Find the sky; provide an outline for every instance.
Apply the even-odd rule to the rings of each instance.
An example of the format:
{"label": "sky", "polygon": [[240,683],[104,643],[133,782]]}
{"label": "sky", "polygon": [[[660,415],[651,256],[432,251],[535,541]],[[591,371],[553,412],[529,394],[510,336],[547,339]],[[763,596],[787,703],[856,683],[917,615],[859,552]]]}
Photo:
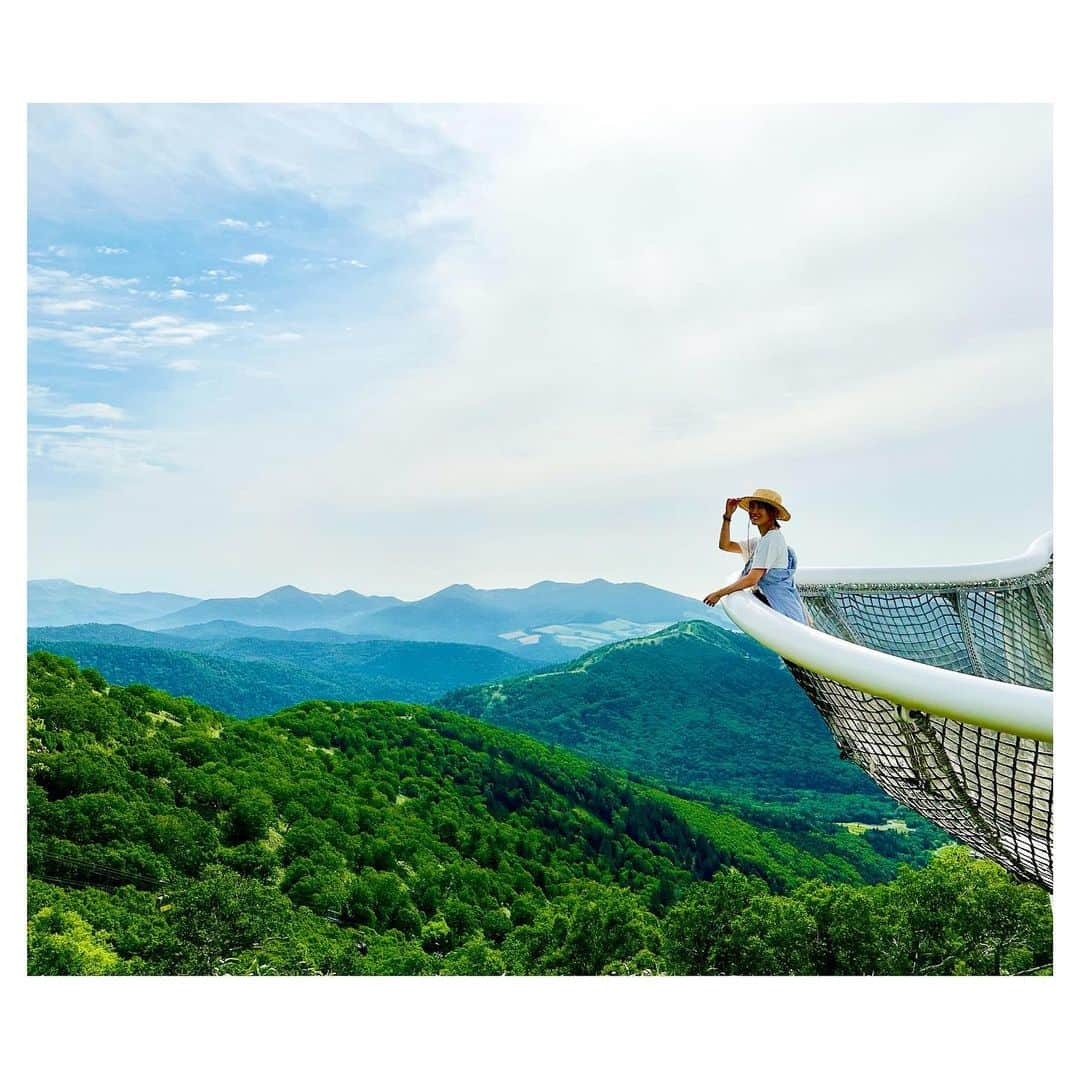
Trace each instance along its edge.
{"label": "sky", "polygon": [[348,589],[415,599],[459,581],[487,588],[604,577],[704,596],[739,567],[716,547],[725,498],[772,487],[793,513],[784,531],[804,567],[970,563],[1014,556],[1051,525],[1051,109],[1043,106],[818,106],[739,108],[472,106],[34,105],[28,112],[29,576],[60,577],[121,591],[166,590],[197,596],[257,594],[287,582],[318,593]]}

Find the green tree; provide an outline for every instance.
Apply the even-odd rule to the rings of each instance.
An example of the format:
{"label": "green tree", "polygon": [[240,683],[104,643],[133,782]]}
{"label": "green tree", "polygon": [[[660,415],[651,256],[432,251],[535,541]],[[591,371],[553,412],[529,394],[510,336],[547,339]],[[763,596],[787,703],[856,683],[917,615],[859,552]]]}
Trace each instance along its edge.
{"label": "green tree", "polygon": [[439,915],[423,925],[421,932],[421,942],[425,952],[441,955],[449,949],[452,941],[452,930],[445,918]]}
{"label": "green tree", "polygon": [[882,903],[881,890],[847,885],[833,885],[817,881],[802,884],[794,894],[815,921],[816,935],[814,966],[817,973],[828,975],[868,975],[889,973],[888,946],[893,925],[889,905]]}
{"label": "green tree", "polygon": [[768,891],[764,882],[733,869],[719,872],[708,882],[696,883],[688,888],[683,898],[669,910],[663,925],[663,954],[675,974],[695,975],[714,974],[737,974],[741,954],[735,926],[738,918],[755,898],[766,895]]}
{"label": "green tree", "polygon": [[737,944],[736,973],[747,975],[814,975],[814,956],[816,940],[816,925],[812,916],[798,900],[788,897],[767,895],[755,897],[744,911],[733,922],[732,931]]}
{"label": "green tree", "polygon": [[291,911],[288,900],[275,889],[243,878],[234,871],[219,867],[210,867],[204,878],[190,882],[172,897],[167,916],[175,934],[177,945],[175,969],[178,974],[212,974],[218,969],[220,960],[255,948],[274,936],[283,936]]}
{"label": "green tree", "polygon": [[95,931],[78,913],[44,908],[31,919],[29,927],[28,956],[28,975],[106,975],[123,973],[120,959],[112,949],[107,934]]}
{"label": "green tree", "polygon": [[235,801],[230,810],[230,831],[233,842],[240,842],[264,839],[269,828],[278,819],[273,801],[266,793],[259,791],[250,791],[244,793]]}
{"label": "green tree", "polygon": [[1050,907],[1045,893],[1033,886],[1016,884],[1000,866],[974,857],[968,849],[951,844],[936,853],[927,867],[917,871],[902,867],[895,882],[886,887],[886,895],[894,906],[897,932],[891,958],[896,971],[907,974],[998,974],[1049,962],[1052,954]]}
{"label": "green tree", "polygon": [[506,964],[499,951],[490,947],[481,939],[477,938],[450,953],[446,958],[439,970],[442,975],[491,976],[506,974]]}
{"label": "green tree", "polygon": [[385,934],[377,935],[365,944],[362,951],[353,946],[348,952],[348,956],[341,959],[335,969],[344,973],[375,975],[427,975],[437,973],[439,961],[425,952],[418,942],[410,940],[399,931],[390,931]]}
{"label": "green tree", "polygon": [[621,961],[631,965],[642,952],[654,958],[661,950],[660,923],[629,890],[592,882],[575,882],[572,890],[542,909],[531,926],[519,927],[507,937],[503,952],[510,955],[521,973],[597,975]]}

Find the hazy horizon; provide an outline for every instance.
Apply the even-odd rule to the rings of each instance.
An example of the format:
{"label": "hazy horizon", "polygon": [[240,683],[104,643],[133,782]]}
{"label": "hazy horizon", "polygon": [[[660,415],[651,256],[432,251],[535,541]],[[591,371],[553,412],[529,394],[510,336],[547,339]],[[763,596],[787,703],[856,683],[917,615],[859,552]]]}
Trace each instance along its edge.
{"label": "hazy horizon", "polygon": [[477,106],[35,105],[29,109],[29,578],[62,578],[119,592],[162,591],[205,597],[259,595],[286,582],[325,595],[348,589],[416,600],[458,582],[481,588],[524,588],[541,580],[642,582],[690,597],[706,595],[739,566],[716,546],[724,499],[762,486],[780,490],[793,516],[785,531],[803,566],[940,564],[989,561],[1017,554],[1051,525],[1051,108],[1040,105],[879,105],[706,108]]}
{"label": "hazy horizon", "polygon": [[129,595],[152,593],[176,595],[198,600],[219,599],[253,599],[286,588],[296,588],[311,595],[334,596],[349,592],[353,592],[366,596],[388,596],[408,602],[425,599],[452,588],[463,587],[484,591],[510,590],[523,591],[539,585],[551,584],[560,585],[586,585],[598,582],[614,585],[640,585],[652,588],[662,588],[643,581],[614,581],[601,577],[595,577],[579,581],[566,581],[551,579],[541,579],[524,586],[498,586],[482,588],[467,582],[451,582],[423,595],[408,597],[387,593],[378,589],[371,589],[349,586],[331,593],[317,592],[289,580],[256,593],[206,594],[189,593],[150,586],[129,591],[112,589],[108,586],[78,581],[63,577],[47,578],[27,578],[27,584],[59,582],[77,586]]}

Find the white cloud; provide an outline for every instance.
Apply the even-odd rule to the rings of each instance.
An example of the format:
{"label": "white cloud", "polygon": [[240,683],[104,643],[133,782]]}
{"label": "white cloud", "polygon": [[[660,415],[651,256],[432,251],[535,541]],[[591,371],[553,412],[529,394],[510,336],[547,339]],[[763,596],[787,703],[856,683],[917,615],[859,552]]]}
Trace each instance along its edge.
{"label": "white cloud", "polygon": [[261,230],[269,227],[271,222],[261,220],[251,223],[241,219],[227,218],[218,222],[219,226],[230,230],[239,231],[244,231]]}
{"label": "white cloud", "polygon": [[230,298],[231,294],[223,292],[216,294],[213,298],[214,302],[219,305],[222,309],[237,312],[250,312],[255,310],[254,306],[248,303],[240,303],[230,304],[226,303]]}
{"label": "white cloud", "polygon": [[65,270],[43,267],[32,264],[28,267],[27,285],[29,293],[36,298],[42,294],[51,300],[60,301],[69,298],[91,298],[101,290],[112,291],[138,284],[139,278],[119,278],[106,275],[74,274]]}
{"label": "white cloud", "polygon": [[28,288],[31,315],[61,322],[42,326],[32,320],[29,332],[31,340],[57,340],[78,347],[89,347],[96,351],[110,351],[106,339],[121,330],[126,323],[122,322],[111,327],[80,325],[72,321],[72,317],[85,316],[88,312],[110,309],[122,320],[133,308],[132,298],[141,295],[140,290],[131,288],[140,279],[78,273],[32,265],[28,269]]}
{"label": "white cloud", "polygon": [[203,279],[219,281],[237,280],[241,276],[233,272],[221,269],[211,269],[203,272]]}
{"label": "white cloud", "polygon": [[153,441],[149,433],[131,430],[123,431],[105,428],[91,430],[79,425],[66,425],[54,428],[31,427],[28,432],[28,455],[32,464],[36,462],[68,472],[101,476],[137,476],[158,474],[164,471],[163,463],[151,459],[154,455]]}
{"label": "white cloud", "polygon": [[189,298],[192,294],[186,290],[179,288],[174,288],[169,291],[169,297],[175,299]]}
{"label": "white cloud", "polygon": [[72,282],[77,280],[67,271],[39,266],[31,264],[28,268],[27,284],[28,290],[31,294],[51,291],[57,288],[69,288]]}
{"label": "white cloud", "polygon": [[103,303],[87,298],[75,300],[67,300],[43,301],[40,305],[40,310],[47,314],[59,315],[74,311],[87,311],[102,307]]}
{"label": "white cloud", "polygon": [[91,284],[101,286],[105,288],[119,288],[138,284],[139,279],[134,277],[128,278],[121,278],[105,275],[94,276],[88,275],[82,275],[83,279]]}
{"label": "white cloud", "polygon": [[[378,395],[380,438],[397,466],[388,482],[404,492],[537,492],[592,484],[601,475],[618,490],[648,481],[661,490],[717,461],[749,460],[778,444],[793,450],[857,443],[901,431],[928,432],[1015,400],[1041,400],[1049,395],[1049,129],[1046,109],[864,108],[801,110],[631,110],[623,118],[599,111],[557,109],[538,115],[529,136],[486,164],[476,182],[442,196],[459,228],[432,270],[429,286],[437,325],[454,335],[443,357],[389,382]],[[944,371],[954,391],[942,398],[933,389]],[[415,452],[403,433],[424,430]]]}
{"label": "white cloud", "polygon": [[200,366],[198,361],[192,358],[182,358],[171,361],[166,365],[169,369],[182,372],[190,372],[198,370]]}
{"label": "white cloud", "polygon": [[114,421],[123,421],[127,416],[121,408],[103,402],[82,402],[61,407],[51,411],[50,415],[68,418],[83,418]]}
{"label": "white cloud", "polygon": [[223,329],[220,325],[212,322],[190,321],[171,315],[160,315],[132,322],[129,330],[135,333],[139,344],[153,346],[192,344],[214,336]]}
{"label": "white cloud", "polygon": [[[388,105],[33,105],[29,111],[28,147],[30,204],[35,212],[63,219],[83,214],[88,206],[122,209],[129,217],[162,218],[197,212],[215,221],[222,193],[292,192],[332,209],[364,207],[368,215],[385,213],[401,201],[397,185],[402,169],[436,176],[453,169],[460,154],[443,133],[440,109]],[[473,109],[493,119],[512,111]],[[257,221],[254,229],[268,229],[270,221]],[[93,154],[76,149],[93,146]]]}
{"label": "white cloud", "polygon": [[39,384],[29,384],[28,389],[28,406],[31,413],[35,415],[62,418],[82,418],[109,421],[122,421],[127,418],[123,409],[103,402],[81,402],[62,404],[57,400],[57,396],[49,387]]}
{"label": "white cloud", "polygon": [[260,265],[264,265],[270,261],[272,257],[265,253],[252,253],[241,257],[238,261],[249,264]]}
{"label": "white cloud", "polygon": [[61,342],[75,348],[101,354],[124,356],[133,356],[150,349],[198,344],[221,333],[223,327],[216,323],[204,321],[191,321],[172,315],[157,315],[114,326],[80,325],[61,328],[32,326],[28,332],[31,339]]}
{"label": "white cloud", "polygon": [[[28,426],[28,456],[32,468],[44,467],[80,474],[88,480],[110,477],[152,475],[164,471],[166,456],[157,444],[161,441],[153,432],[129,426],[127,412],[119,406],[99,401],[65,402],[50,387],[32,383],[29,388],[29,411],[32,419]],[[39,418],[52,418],[52,423]]]}
{"label": "white cloud", "polygon": [[97,246],[95,251],[99,254],[110,255],[119,255],[128,253],[128,249],[121,247],[112,247],[102,245],[104,246]]}

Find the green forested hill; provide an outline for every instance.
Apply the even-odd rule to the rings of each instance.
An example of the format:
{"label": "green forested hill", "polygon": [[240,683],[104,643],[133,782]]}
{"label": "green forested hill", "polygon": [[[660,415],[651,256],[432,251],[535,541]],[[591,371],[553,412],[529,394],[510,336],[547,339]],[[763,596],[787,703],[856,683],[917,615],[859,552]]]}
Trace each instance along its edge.
{"label": "green forested hill", "polygon": [[294,667],[278,663],[238,661],[226,658],[176,650],[78,641],[43,641],[29,638],[28,652],[46,649],[101,672],[111,681],[122,685],[141,684],[159,687],[178,696],[191,697],[212,707],[243,717],[267,714],[306,698],[336,696],[333,685]]}
{"label": "green forested hill", "polygon": [[302,640],[299,636],[281,640],[257,637],[186,639],[118,626],[84,626],[29,631],[28,650],[42,648],[98,669],[108,680],[122,684],[142,683],[193,698],[241,718],[265,714],[314,697],[353,700],[386,699],[428,702],[452,688],[478,680],[511,676],[530,669],[528,664],[503,652],[482,646],[433,642],[369,641],[326,642]]}
{"label": "green forested hill", "polygon": [[315,701],[246,723],[145,686],[116,687],[67,659],[40,652],[29,657],[29,972],[34,973],[335,973],[877,972],[1022,970],[1049,960],[1049,907],[1040,890],[1010,883],[1003,872],[954,848],[887,885],[860,884],[856,866],[873,873],[876,856],[858,837],[807,837],[806,847],[530,739],[440,710],[385,702],[354,704]]}
{"label": "green forested hill", "polygon": [[[820,717],[777,656],[748,637],[697,621],[678,624],[656,634],[605,647],[563,665],[445,694],[436,704],[551,742],[601,761],[672,784],[710,791],[744,808],[765,803],[784,805],[822,819],[879,821],[886,817],[907,815],[853,764],[843,760]],[[944,838],[934,829],[935,844]]]}

